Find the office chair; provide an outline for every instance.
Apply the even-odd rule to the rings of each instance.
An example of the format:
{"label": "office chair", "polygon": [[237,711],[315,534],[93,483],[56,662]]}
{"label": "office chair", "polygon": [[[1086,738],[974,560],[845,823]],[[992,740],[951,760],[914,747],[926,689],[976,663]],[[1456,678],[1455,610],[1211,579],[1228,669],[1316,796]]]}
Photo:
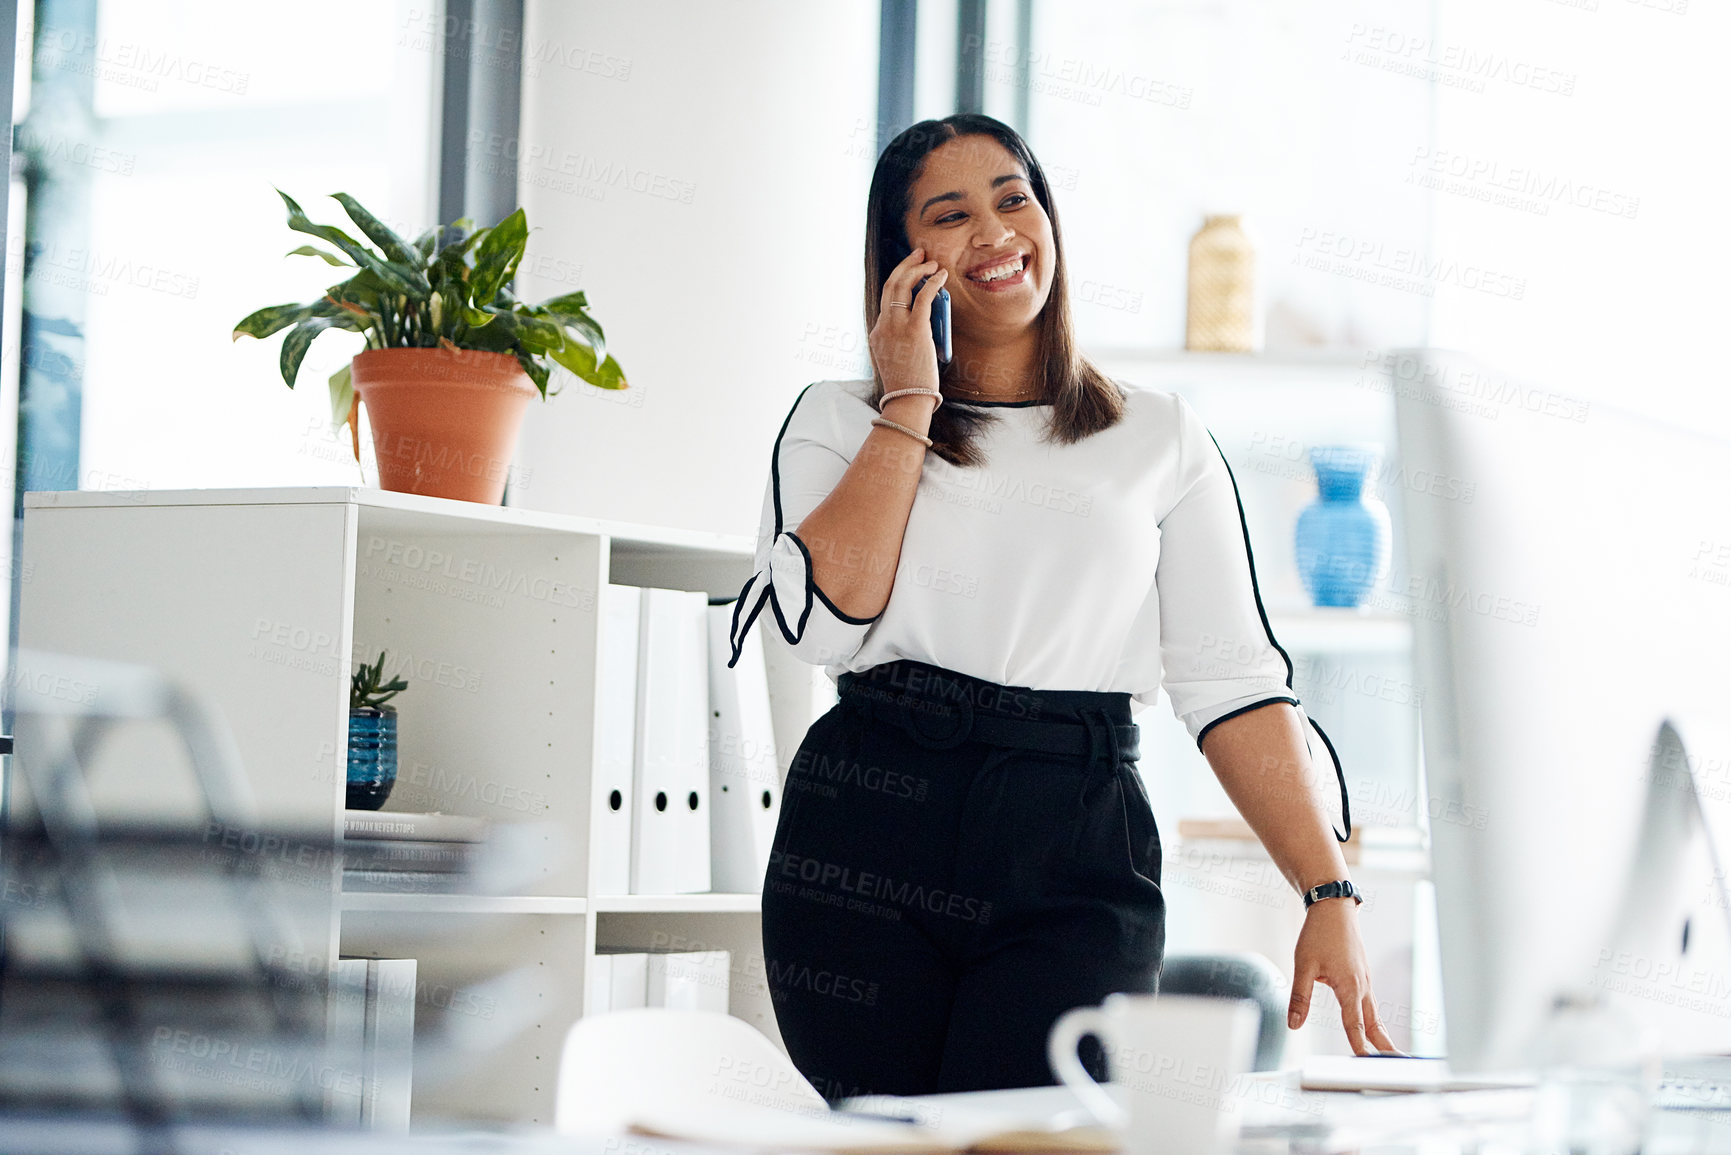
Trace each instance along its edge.
{"label": "office chair", "polygon": [[1265,956],[1255,952],[1230,953],[1170,956],[1163,964],[1158,986],[1160,994],[1186,994],[1254,1000],[1261,1010],[1253,1071],[1277,1070],[1284,1048],[1287,980],[1277,966]]}

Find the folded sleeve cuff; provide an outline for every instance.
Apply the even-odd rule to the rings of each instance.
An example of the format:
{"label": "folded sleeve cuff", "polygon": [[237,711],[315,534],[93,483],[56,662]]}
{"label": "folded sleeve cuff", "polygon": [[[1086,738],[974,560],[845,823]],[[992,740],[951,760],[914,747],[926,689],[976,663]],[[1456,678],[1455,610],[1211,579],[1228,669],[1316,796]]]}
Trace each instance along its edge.
{"label": "folded sleeve cuff", "polygon": [[1298,707],[1299,701],[1290,689],[1279,683],[1211,706],[1181,715],[1181,719],[1199,747],[1209,731],[1220,723],[1266,705],[1283,702]]}
{"label": "folded sleeve cuff", "polygon": [[1265,704],[1282,701],[1297,705],[1298,698],[1284,680],[1271,674],[1251,677],[1242,676],[1209,681],[1169,681],[1167,687],[1174,713],[1185,726],[1193,740],[1200,742],[1209,729],[1220,722]]}
{"label": "folded sleeve cuff", "polygon": [[1308,716],[1302,704],[1283,686],[1279,692],[1253,695],[1208,709],[1180,716],[1200,747],[1207,734],[1215,725],[1261,707],[1276,703],[1288,703],[1296,709],[1303,727],[1311,766],[1322,766],[1325,756],[1332,769],[1338,791],[1338,811],[1328,799],[1328,791],[1320,793],[1325,807],[1329,811],[1331,827],[1338,842],[1347,842],[1351,834],[1349,793],[1340,761],[1332,742],[1320,726]]}
{"label": "folded sleeve cuff", "polygon": [[734,607],[731,634],[732,652],[728,664],[731,669],[738,660],[746,635],[765,608],[795,655],[805,662],[820,665],[839,665],[856,652],[879,614],[866,619],[845,614],[815,584],[808,547],[793,531],[783,531],[772,542],[765,567],[757,571],[742,589]]}

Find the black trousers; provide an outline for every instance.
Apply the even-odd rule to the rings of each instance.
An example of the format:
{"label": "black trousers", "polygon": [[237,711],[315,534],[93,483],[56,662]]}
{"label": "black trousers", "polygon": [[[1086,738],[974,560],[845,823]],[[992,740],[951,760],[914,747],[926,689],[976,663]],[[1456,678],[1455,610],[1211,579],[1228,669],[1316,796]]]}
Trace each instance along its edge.
{"label": "black trousers", "polygon": [[[917,1094],[1052,1084],[1045,1039],[1058,1014],[1118,991],[1154,992],[1164,951],[1164,901],[1160,887],[1161,849],[1154,816],[1136,769],[1138,728],[1130,720],[1129,693],[1043,690],[1005,686],[921,662],[901,660],[839,678],[840,703],[812,725],[790,766],[761,901],[767,979],[781,1035],[796,1066],[828,1100],[861,1094]],[[1079,1054],[1094,1078],[1107,1078],[1099,1045],[1090,1037]]]}

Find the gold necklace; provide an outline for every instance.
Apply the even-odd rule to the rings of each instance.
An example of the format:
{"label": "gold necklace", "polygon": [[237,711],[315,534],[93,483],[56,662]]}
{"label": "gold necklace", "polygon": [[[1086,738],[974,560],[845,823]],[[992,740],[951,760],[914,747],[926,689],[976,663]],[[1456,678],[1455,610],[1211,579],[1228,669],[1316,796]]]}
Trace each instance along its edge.
{"label": "gold necklace", "polygon": [[982,399],[997,401],[1016,401],[1038,398],[1041,394],[1041,390],[1036,390],[1022,393],[1008,397],[1002,397],[965,389],[951,384],[950,389],[965,396],[971,396]]}

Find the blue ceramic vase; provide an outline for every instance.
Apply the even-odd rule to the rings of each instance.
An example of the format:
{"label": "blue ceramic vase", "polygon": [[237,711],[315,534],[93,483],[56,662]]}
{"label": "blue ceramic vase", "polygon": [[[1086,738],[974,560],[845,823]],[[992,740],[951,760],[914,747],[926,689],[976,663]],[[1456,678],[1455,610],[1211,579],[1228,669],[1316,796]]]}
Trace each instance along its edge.
{"label": "blue ceramic vase", "polygon": [[1391,528],[1388,510],[1381,501],[1364,495],[1366,481],[1380,460],[1380,450],[1371,446],[1314,446],[1310,454],[1318,485],[1318,498],[1302,511],[1296,523],[1296,558],[1302,581],[1316,606],[1351,607],[1359,606],[1388,568],[1391,548]]}
{"label": "blue ceramic vase", "polygon": [[385,803],[396,781],[398,760],[397,715],[395,707],[388,706],[352,708],[350,712],[347,763],[347,809],[377,810]]}

